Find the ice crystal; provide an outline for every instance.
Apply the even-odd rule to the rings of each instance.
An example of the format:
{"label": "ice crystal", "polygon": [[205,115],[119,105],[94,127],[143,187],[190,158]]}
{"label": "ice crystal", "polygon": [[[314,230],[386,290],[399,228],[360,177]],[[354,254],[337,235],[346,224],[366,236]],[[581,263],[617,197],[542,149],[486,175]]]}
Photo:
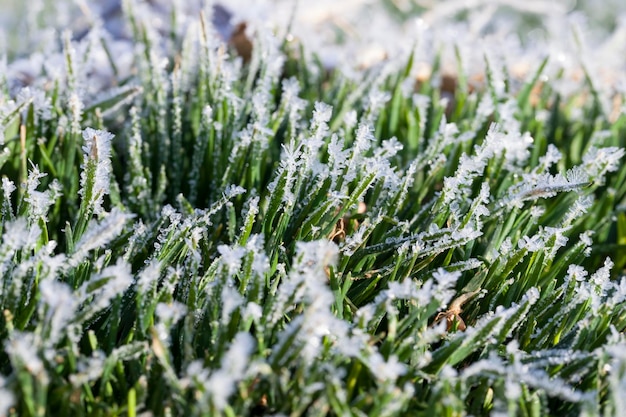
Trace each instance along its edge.
{"label": "ice crystal", "polygon": [[[26,182],[27,194],[24,200],[30,204],[29,217],[32,221],[36,221],[41,218],[41,219],[45,220],[50,206],[55,203],[55,199],[60,195],[57,182],[53,182],[54,186],[50,190],[42,191],[38,191],[37,188],[40,183],[40,179],[45,177],[47,174],[40,172],[38,167],[33,165]],[[11,188],[8,183],[7,185],[7,190]]]}
{"label": "ice crystal", "polygon": [[40,286],[41,300],[46,307],[47,334],[48,336],[47,343],[53,345],[62,338],[67,327],[71,322],[75,314],[75,310],[78,305],[78,300],[74,296],[69,286],[63,283],[49,279],[41,282]]}
{"label": "ice crystal", "polygon": [[222,263],[223,263],[227,270],[229,275],[232,275],[240,269],[241,265],[242,259],[246,252],[244,247],[230,247],[225,245],[221,245],[217,248],[221,256]]}
{"label": "ice crystal", "polygon": [[221,316],[220,320],[223,325],[229,324],[231,314],[237,309],[241,307],[244,303],[244,299],[238,291],[234,288],[226,284],[221,290],[220,296],[221,304]]}
{"label": "ice crystal", "polygon": [[[115,265],[107,266],[100,272],[96,274],[88,281],[80,287],[78,292],[81,302],[90,302],[86,307],[87,317],[94,314],[109,306],[112,299],[121,295],[129,286],[133,281],[131,273],[131,266],[122,260],[118,260]],[[93,284],[99,282],[104,284],[92,290]]]}
{"label": "ice crystal", "polygon": [[81,128],[80,124],[84,108],[84,104],[78,94],[74,92],[70,96],[68,100],[68,106],[70,110],[71,120],[71,133],[77,135],[81,134]]}
{"label": "ice crystal", "polygon": [[76,244],[73,258],[74,262],[79,262],[88,252],[98,248],[104,247],[121,233],[128,221],[135,216],[124,212],[116,207],[111,212],[106,214],[102,220],[98,221],[93,220],[88,224],[87,229]]}
{"label": "ice crystal", "polygon": [[394,381],[406,372],[406,366],[398,361],[397,357],[392,356],[386,361],[380,353],[373,353],[368,359],[367,363],[374,377],[381,381]]}
{"label": "ice crystal", "polygon": [[613,172],[617,170],[624,155],[625,151],[623,148],[612,147],[600,148],[592,147],[583,154],[583,166],[589,177],[600,180],[604,177],[607,172]]}
{"label": "ice crystal", "polygon": [[35,116],[44,120],[50,120],[52,117],[52,105],[50,97],[47,97],[44,91],[38,88],[24,87],[17,95],[16,100],[18,104],[28,103],[32,103],[35,112]]}
{"label": "ice crystal", "polygon": [[155,260],[150,261],[140,273],[137,280],[137,284],[139,289],[144,292],[148,291],[151,287],[155,287],[159,279],[161,270],[161,266],[159,262]]}
{"label": "ice crystal", "polygon": [[70,375],[69,379],[74,386],[78,387],[84,384],[97,380],[102,374],[107,359],[104,353],[100,350],[95,350],[91,357],[81,357],[77,365],[78,373]]}
{"label": "ice crystal", "polygon": [[246,306],[244,311],[243,316],[246,319],[250,319],[256,322],[257,323],[261,318],[263,314],[263,310],[261,306],[256,303],[252,302],[249,302]]}
{"label": "ice crystal", "polygon": [[[214,2],[188,1],[58,2],[50,9],[39,0],[24,9],[23,25],[12,35],[23,41],[6,55],[24,57],[0,64],[0,164],[3,168],[0,273],[7,278],[0,295],[6,326],[7,377],[0,376],[0,413],[38,412],[49,390],[68,380],[88,408],[98,404],[88,389],[96,387],[109,398],[121,398],[118,368],[137,370],[127,408],[147,413],[245,414],[267,405],[268,413],[409,414],[416,400],[431,412],[464,414],[468,398],[494,415],[509,415],[537,404],[546,412],[619,413],[625,377],[622,310],[626,297],[626,280],[620,273],[622,175],[608,175],[620,168],[624,81],[619,51],[626,47],[625,22],[613,17],[626,9],[612,0],[610,20],[586,0],[571,8],[551,2],[432,2],[417,9],[409,1],[325,0],[303,6],[286,0]],[[79,182],[68,155],[79,144],[84,152]],[[167,395],[159,412],[144,394],[151,388]],[[111,133],[83,127],[85,123],[113,129],[121,140],[113,154]],[[614,31],[609,40],[594,36],[591,25]],[[464,320],[465,328],[450,328],[442,315]],[[25,56],[21,44],[41,50]],[[587,9],[587,21],[571,11]],[[78,188],[82,201],[66,194]],[[475,296],[461,312],[460,302]],[[608,250],[611,257],[597,270]],[[241,51],[242,40],[253,48]]]}
{"label": "ice crystal", "polygon": [[[114,136],[109,132],[88,128],[83,131],[84,144],[82,148],[84,153],[83,171],[81,174],[81,190],[78,192],[86,199],[86,188],[90,182],[92,199],[89,203],[93,205],[93,209],[96,214],[100,214],[103,210],[102,205],[104,195],[108,194],[110,190],[111,164],[111,142]],[[93,166],[93,173],[90,173],[89,166]]]}
{"label": "ice crystal", "polygon": [[23,367],[31,374],[47,380],[45,365],[39,351],[41,344],[41,340],[35,333],[25,332],[14,332],[9,339],[5,341],[5,348],[14,366]]}
{"label": "ice crystal", "polygon": [[20,217],[15,220],[5,224],[5,229],[2,237],[4,249],[2,252],[9,252],[13,250],[18,250],[24,248],[31,248],[35,246],[42,230],[37,226],[29,227],[27,221],[24,217]]}
{"label": "ice crystal", "polygon": [[[206,380],[206,384],[203,388],[210,393],[212,402],[218,410],[223,410],[228,404],[229,397],[235,392],[235,384],[245,376],[249,358],[255,346],[255,341],[248,333],[240,332],[235,337],[227,352],[222,359],[221,364],[221,368],[214,372]],[[192,375],[198,371],[192,370],[187,372]]]}
{"label": "ice crystal", "polygon": [[169,332],[171,327],[185,316],[187,309],[184,304],[178,302],[174,302],[170,304],[164,303],[158,303],[155,310],[155,314],[158,321],[155,328],[159,338],[163,343],[170,344],[170,336]]}

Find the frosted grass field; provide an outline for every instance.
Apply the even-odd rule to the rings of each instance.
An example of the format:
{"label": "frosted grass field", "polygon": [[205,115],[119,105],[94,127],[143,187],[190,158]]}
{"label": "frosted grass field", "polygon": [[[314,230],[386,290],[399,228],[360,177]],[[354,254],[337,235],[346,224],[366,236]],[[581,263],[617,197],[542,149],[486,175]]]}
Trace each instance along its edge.
{"label": "frosted grass field", "polygon": [[626,392],[626,169],[623,164],[626,135],[626,5],[619,1],[346,1],[340,2],[238,1],[202,4],[192,1],[32,1],[24,4],[3,0],[0,41],[0,275],[0,416],[621,416]]}

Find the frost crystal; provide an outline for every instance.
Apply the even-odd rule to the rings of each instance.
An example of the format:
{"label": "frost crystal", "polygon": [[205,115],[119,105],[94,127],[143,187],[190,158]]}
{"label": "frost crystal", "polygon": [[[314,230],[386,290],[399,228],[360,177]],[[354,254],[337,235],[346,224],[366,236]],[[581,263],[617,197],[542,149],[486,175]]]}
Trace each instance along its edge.
{"label": "frost crystal", "polygon": [[[86,188],[90,183],[92,188],[91,193],[92,199],[89,203],[93,205],[94,213],[99,214],[103,211],[102,204],[104,195],[108,194],[110,189],[111,163],[111,141],[114,136],[110,132],[88,128],[83,131],[83,137],[85,142],[82,148],[84,153],[84,158],[83,171],[81,174],[81,188],[79,192],[85,199]],[[95,166],[94,172],[90,172],[89,166]]]}
{"label": "frost crystal", "polygon": [[21,332],[13,332],[11,336],[5,343],[5,348],[14,366],[21,367],[25,367],[30,373],[46,380],[45,369],[44,363],[38,351],[38,347],[41,343],[40,338],[35,333]]}
{"label": "frost crystal", "polygon": [[[218,410],[222,410],[227,406],[229,398],[235,391],[237,382],[245,377],[249,359],[255,347],[255,341],[249,333],[239,332],[235,337],[229,349],[222,359],[221,364],[221,368],[214,372],[207,380],[204,389],[210,392],[213,403]],[[188,369],[188,373],[191,373]]]}
{"label": "frost crystal", "polygon": [[571,264],[568,268],[567,274],[569,279],[574,279],[577,281],[583,281],[587,277],[588,273],[583,267],[577,265]]}
{"label": "frost crystal", "polygon": [[41,229],[36,225],[29,227],[26,218],[20,217],[15,220],[7,223],[6,222],[4,232],[2,236],[4,248],[8,251],[34,247],[41,233]]}
{"label": "frost crystal", "polygon": [[100,221],[91,220],[88,225],[87,229],[76,244],[74,255],[72,257],[73,262],[79,262],[90,251],[104,247],[122,232],[127,222],[135,216],[125,213],[116,207]]}
{"label": "frost crystal", "polygon": [[81,357],[77,365],[78,371],[80,373],[70,375],[69,379],[74,386],[78,387],[86,383],[97,380],[102,374],[107,359],[104,353],[100,350],[95,350],[90,358]]}
{"label": "frost crystal", "polygon": [[145,292],[154,286],[155,287],[159,279],[161,271],[161,265],[157,260],[152,260],[140,273],[137,282],[138,287],[141,291]]}
{"label": "frost crystal", "polygon": [[36,117],[38,117],[44,120],[50,120],[52,117],[52,105],[50,97],[47,97],[44,91],[38,88],[24,87],[18,94],[16,100],[18,104],[32,102]]}
{"label": "frost crystal", "polygon": [[237,309],[244,303],[244,299],[239,292],[234,288],[226,284],[222,289],[220,296],[221,304],[221,316],[220,321],[222,325],[227,326],[231,319],[231,314]]}
{"label": "frost crystal", "polygon": [[399,377],[406,373],[406,366],[398,361],[397,357],[393,354],[386,362],[381,354],[376,352],[369,357],[367,361],[369,367],[373,375],[378,379],[382,381],[394,381]]}
{"label": "frost crystal", "polygon": [[9,180],[6,176],[2,176],[2,186],[4,199],[10,201],[11,195],[16,189],[16,187],[13,181]]}
{"label": "frost crystal", "polygon": [[[112,299],[121,295],[131,284],[133,280],[131,273],[131,266],[127,263],[120,259],[115,265],[108,266],[99,273],[92,276],[90,280],[86,282],[79,288],[78,292],[81,302],[89,301],[85,308],[87,312],[86,318],[109,306]],[[104,285],[93,285],[99,283]]]}
{"label": "frost crystal", "polygon": [[42,282],[40,286],[41,301],[47,306],[46,317],[48,328],[48,338],[46,342],[53,345],[62,338],[68,325],[74,316],[78,301],[74,296],[69,286],[63,283],[49,279]]}
{"label": "frost crystal", "polygon": [[332,106],[325,103],[320,102],[316,102],[313,114],[312,124],[315,126],[320,126],[329,122],[332,115]]}
{"label": "frost crystal", "polygon": [[592,147],[583,154],[583,165],[590,178],[601,180],[607,172],[614,172],[619,168],[621,159],[622,159],[625,153],[624,149],[615,147],[599,148]]}
{"label": "frost crystal", "polygon": [[82,114],[84,109],[84,105],[78,94],[72,93],[68,101],[68,105],[70,110],[71,120],[71,132],[76,135],[80,134],[80,123],[82,119]]}
{"label": "frost crystal", "polygon": [[249,302],[246,306],[243,315],[244,318],[253,320],[256,322],[261,318],[263,314],[263,310],[261,306],[256,303],[252,302]]}
{"label": "frost crystal", "polygon": [[54,198],[56,198],[56,193],[49,190],[43,191],[43,192],[36,190],[40,183],[39,179],[48,175],[39,171],[38,167],[34,165],[29,173],[26,185],[27,187],[27,196],[23,199],[30,204],[29,217],[30,221],[36,221],[40,218],[46,220],[46,216],[49,208],[54,202]]}
{"label": "frost crystal", "polygon": [[155,314],[158,321],[155,328],[159,338],[162,342],[169,345],[170,341],[170,333],[171,326],[180,320],[185,316],[187,309],[184,304],[175,301],[170,304],[166,303],[158,303],[155,310]]}
{"label": "frost crystal", "polygon": [[231,247],[224,245],[220,245],[217,249],[221,256],[221,260],[223,264],[227,269],[229,275],[233,275],[235,273],[240,269],[242,260],[246,252],[245,248],[239,246]]}

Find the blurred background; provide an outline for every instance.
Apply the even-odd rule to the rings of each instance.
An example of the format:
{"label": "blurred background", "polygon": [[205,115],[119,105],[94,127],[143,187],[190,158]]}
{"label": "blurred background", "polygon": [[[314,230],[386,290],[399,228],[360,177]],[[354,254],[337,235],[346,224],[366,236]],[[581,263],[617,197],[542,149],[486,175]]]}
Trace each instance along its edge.
{"label": "blurred background", "polygon": [[[524,44],[568,34],[560,32],[562,20],[580,19],[598,37],[609,36],[626,17],[626,1],[620,0],[318,0],[314,2],[299,0],[225,0],[221,1],[183,0],[133,0],[127,2],[152,14],[157,25],[166,31],[172,22],[172,12],[176,12],[177,24],[182,27],[186,18],[197,16],[199,10],[218,4],[232,13],[233,22],[247,21],[249,25],[261,24],[284,28],[290,26],[291,33],[332,60],[337,46],[350,47],[369,45],[370,49],[383,48],[391,53],[402,43],[415,41],[414,36],[425,27],[442,31],[461,24],[465,32],[451,33],[449,41],[462,41],[461,37],[486,36],[504,31],[517,35]],[[100,19],[113,36],[123,37],[124,25],[120,18],[122,0],[0,0],[0,49],[11,55],[45,49],[54,38],[50,33],[69,29],[80,35]],[[323,48],[331,49],[324,53]]]}
{"label": "blurred background", "polygon": [[[216,36],[229,43],[236,34],[250,36],[259,29],[274,31],[277,37],[301,43],[308,54],[313,54],[328,68],[336,68],[348,76],[355,76],[361,69],[397,58],[404,61],[410,52],[415,52],[417,77],[429,77],[434,58],[440,59],[443,73],[456,73],[459,69],[459,57],[466,75],[480,78],[484,71],[485,55],[502,62],[513,76],[524,77],[546,57],[550,58],[547,74],[565,70],[573,80],[582,78],[581,67],[597,82],[625,91],[626,55],[626,0],[315,0],[225,0],[221,1],[179,0],[0,0],[0,57],[22,71],[35,60],[44,61],[62,48],[62,34],[69,29],[73,40],[80,41],[90,33],[101,38],[123,63],[133,47],[127,20],[123,16],[123,7],[131,7],[138,16],[142,16],[163,39],[182,39],[190,23],[197,22],[201,10],[213,20]],[[19,62],[28,55],[30,63]]]}

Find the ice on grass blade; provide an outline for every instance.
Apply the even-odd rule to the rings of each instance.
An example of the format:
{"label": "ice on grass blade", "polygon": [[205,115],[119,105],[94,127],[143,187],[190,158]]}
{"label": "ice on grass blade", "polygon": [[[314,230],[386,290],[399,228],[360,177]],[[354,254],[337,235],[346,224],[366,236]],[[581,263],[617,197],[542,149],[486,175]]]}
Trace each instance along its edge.
{"label": "ice on grass blade", "polygon": [[545,249],[545,242],[543,238],[539,233],[530,237],[528,236],[522,236],[518,242],[519,249],[525,249],[529,252],[536,252]]}
{"label": "ice on grass blade", "polygon": [[265,252],[265,244],[263,236],[255,234],[256,235],[251,235],[246,244],[246,249],[253,257],[251,268],[251,272],[259,278],[263,278],[270,268],[269,258]]}
{"label": "ice on grass blade", "polygon": [[510,187],[505,198],[500,202],[501,206],[505,206],[510,205],[518,208],[522,208],[524,202],[538,200],[536,199],[554,197],[559,193],[580,190],[590,185],[592,179],[581,166],[576,166],[567,171],[565,175],[561,174],[552,175],[548,173],[544,173],[538,174],[534,173],[528,174],[523,174],[522,181]]}
{"label": "ice on grass blade", "polygon": [[228,326],[232,318],[232,314],[244,304],[245,300],[238,290],[234,286],[229,279],[223,286],[219,295],[221,305],[220,312],[220,324],[223,326]]}
{"label": "ice on grass blade", "polygon": [[42,311],[42,317],[45,317],[44,327],[45,343],[52,347],[65,335],[68,327],[74,319],[78,304],[78,300],[72,292],[69,286],[52,278],[44,281],[40,283],[39,288],[42,304],[39,306]]}
{"label": "ice on grass blade", "polygon": [[122,295],[133,282],[133,277],[131,273],[131,266],[123,260],[118,259],[117,263],[106,267],[100,271],[93,274],[90,279],[83,283],[76,292],[82,306],[80,318],[83,322],[91,318],[100,311],[109,307],[113,299]]}
{"label": "ice on grass blade", "polygon": [[266,197],[269,201],[269,216],[277,216],[282,204],[287,205],[288,208],[293,206],[295,202],[295,197],[293,189],[298,177],[298,170],[304,172],[301,168],[303,164],[303,155],[302,146],[293,142],[282,146],[282,151],[280,164],[273,180],[266,186],[270,194]]}
{"label": "ice on grass blade", "polygon": [[543,238],[545,242],[550,244],[546,251],[546,259],[554,259],[558,250],[566,246],[569,240],[569,238],[565,235],[568,231],[568,227],[543,227],[540,231],[544,237]]}
{"label": "ice on grass blade", "polygon": [[379,352],[375,352],[367,358],[367,365],[372,373],[373,376],[380,381],[391,382],[395,382],[398,378],[406,373],[407,369],[406,365],[399,362],[397,357],[394,355],[390,356],[386,361],[383,356]]}
{"label": "ice on grass blade", "polygon": [[594,233],[594,231],[589,230],[580,234],[579,237],[580,242],[585,246],[584,252],[583,252],[586,257],[590,257],[592,250],[593,241],[592,237]]}
{"label": "ice on grass blade", "polygon": [[370,123],[375,123],[382,109],[388,101],[392,99],[392,94],[386,91],[380,89],[374,88],[369,91],[369,93],[365,99],[365,115],[364,120]]}
{"label": "ice on grass blade", "polygon": [[495,108],[493,100],[490,94],[483,95],[478,103],[476,114],[477,117],[472,126],[477,130],[489,118],[494,114]]}
{"label": "ice on grass blade", "polygon": [[368,236],[377,224],[373,225],[365,222],[360,225],[356,231],[346,237],[342,245],[340,246],[342,254],[346,256],[352,256],[355,252],[365,241]]}
{"label": "ice on grass blade", "polygon": [[131,203],[138,207],[143,207],[148,206],[152,196],[151,190],[152,178],[151,171],[144,166],[144,158],[149,159],[150,153],[146,148],[142,135],[140,114],[140,110],[136,107],[132,106],[129,112],[131,119],[131,133],[128,139],[129,169],[126,171],[124,179],[126,183],[126,187]]}
{"label": "ice on grass blade", "polygon": [[81,123],[83,115],[84,108],[84,104],[78,94],[74,92],[70,96],[68,100],[68,105],[70,112],[70,122],[71,134],[76,135],[80,135],[81,131]]}
{"label": "ice on grass blade", "polygon": [[[321,240],[310,242],[298,242],[296,246],[296,260],[289,276],[289,281],[297,286],[301,285],[301,301],[310,307],[305,310],[305,330],[311,326],[310,330],[324,328],[330,324],[323,321],[315,323],[315,319],[331,319],[332,315],[330,313],[333,300],[332,292],[328,286],[327,268],[336,264],[338,253],[338,247],[331,242]],[[318,330],[312,333],[318,334]]]}
{"label": "ice on grass blade", "polygon": [[300,311],[279,335],[278,347],[270,359],[277,364],[283,362],[286,351],[292,354],[298,353],[305,363],[311,363],[325,352],[323,340],[327,340],[331,345],[333,349],[341,349],[342,344],[349,343],[349,325],[335,316],[332,311],[335,297],[328,284],[328,268],[336,263],[338,255],[338,247],[330,241],[320,240],[309,242],[298,242],[296,246],[296,253],[293,267],[288,275],[279,286],[272,312],[272,317],[279,317],[287,311],[295,309]]}
{"label": "ice on grass blade", "polygon": [[60,185],[56,179],[52,182],[48,190],[44,191],[38,191],[37,189],[40,183],[40,179],[46,177],[47,173],[42,173],[37,166],[31,163],[32,167],[29,173],[26,183],[26,192],[23,200],[29,204],[28,213],[28,217],[31,222],[35,222],[41,219],[46,222],[47,218],[47,214],[50,206],[54,204],[56,199],[61,196]]}
{"label": "ice on grass blade", "polygon": [[279,111],[276,117],[280,115],[285,114],[288,124],[288,135],[289,143],[293,142],[300,127],[300,123],[302,118],[302,114],[307,107],[308,103],[307,101],[299,97],[300,91],[300,84],[296,77],[291,77],[291,78],[283,80],[282,85],[283,94],[281,99],[281,103]]}
{"label": "ice on grass blade", "polygon": [[592,207],[594,202],[594,195],[583,195],[578,197],[574,203],[570,207],[564,217],[561,223],[562,227],[567,227],[575,223],[579,219],[585,215]]}
{"label": "ice on grass blade", "polygon": [[477,154],[482,154],[487,158],[494,155],[497,156],[504,152],[507,167],[512,170],[517,166],[523,165],[527,160],[530,155],[529,149],[532,145],[534,141],[528,132],[521,133],[518,127],[502,124],[493,123],[490,127],[484,142],[481,148],[482,152]]}
{"label": "ice on grass blade", "polygon": [[329,128],[328,125],[332,115],[333,107],[325,103],[321,102],[316,102],[314,106],[313,116],[311,122],[311,127],[314,132],[314,137],[316,140],[316,142],[322,140],[327,136]]}
{"label": "ice on grass blade", "polygon": [[42,341],[39,334],[30,332],[23,332],[13,331],[4,344],[5,351],[8,355],[14,368],[20,370],[24,369],[30,374],[40,379],[46,385],[49,379],[45,366],[45,363],[40,351],[42,347]]}
{"label": "ice on grass blade", "polygon": [[554,144],[548,144],[548,147],[546,151],[545,155],[539,158],[539,163],[534,172],[538,173],[542,172],[546,172],[552,166],[560,161],[562,157],[562,154]]}
{"label": "ice on grass blade", "polygon": [[183,385],[192,385],[199,396],[204,392],[203,398],[198,400],[205,403],[209,400],[217,412],[222,411],[228,406],[230,398],[236,391],[236,384],[240,381],[247,377],[248,369],[250,358],[255,348],[256,344],[251,335],[243,332],[237,333],[228,350],[221,359],[220,368],[212,372],[203,366],[202,361],[195,361],[189,364],[186,370],[186,374],[183,380]]}
{"label": "ice on grass blade", "polygon": [[[369,123],[361,122],[356,130],[354,141],[351,148],[351,152],[347,164],[347,170],[343,176],[341,184],[346,186],[362,176],[362,165],[366,157],[367,152],[371,149],[376,140],[373,127]],[[372,173],[377,174],[374,170]],[[334,157],[337,158],[338,155]]]}
{"label": "ice on grass blade", "polygon": [[5,176],[3,176],[2,179],[3,203],[2,204],[2,217],[4,221],[14,218],[13,208],[11,202],[11,198],[12,194],[17,188],[14,182],[9,179]]}
{"label": "ice on grass blade", "polygon": [[592,290],[598,295],[592,299],[592,307],[594,311],[598,311],[602,305],[602,303],[606,303],[608,294],[616,288],[619,283],[610,279],[611,271],[614,266],[613,262],[610,258],[606,258],[603,266],[590,276],[589,283],[593,285],[594,289]]}
{"label": "ice on grass blade", "polygon": [[454,288],[461,275],[461,271],[456,271],[450,272],[443,268],[438,268],[432,275],[432,279],[428,281],[420,290],[417,300],[421,300],[423,305],[427,305],[426,300],[432,299],[436,300],[442,305],[447,305],[455,293]]}
{"label": "ice on grass blade", "polygon": [[520,394],[522,384],[534,389],[541,390],[545,395],[574,403],[584,403],[593,399],[590,395],[577,390],[575,386],[569,384],[564,380],[557,377],[551,377],[548,372],[530,361],[523,361],[523,353],[518,348],[518,342],[514,340],[508,344],[507,349],[508,359],[499,358],[492,353],[488,358],[477,361],[462,371],[462,377],[471,381],[477,378],[503,378],[507,387],[507,399],[516,400]]}
{"label": "ice on grass blade", "polygon": [[189,184],[190,192],[188,197],[189,201],[193,203],[197,200],[198,188],[198,181],[207,150],[208,144],[205,138],[211,134],[211,130],[214,125],[214,112],[213,108],[208,103],[202,110],[202,114],[200,128],[201,133],[197,137],[194,144],[194,149],[189,176]]}
{"label": "ice on grass blade", "polygon": [[159,338],[165,345],[169,345],[171,341],[170,338],[170,333],[172,326],[185,317],[187,310],[186,305],[175,301],[170,304],[161,302],[156,305],[155,314],[157,321],[155,328]]}
{"label": "ice on grass blade", "polygon": [[86,200],[83,204],[92,209],[94,214],[100,214],[103,210],[102,206],[104,195],[109,194],[112,168],[111,163],[111,142],[114,136],[109,132],[88,128],[83,131],[84,144],[82,148],[84,153],[80,184],[79,194]]}
{"label": "ice on grass blade", "polygon": [[43,90],[38,88],[23,87],[17,95],[16,100],[19,105],[26,103],[32,103],[36,118],[35,122],[37,122],[39,118],[46,121],[50,120],[52,117],[52,104],[51,99]]}
{"label": "ice on grass blade", "polygon": [[113,240],[121,234],[129,220],[135,217],[134,215],[122,212],[119,208],[115,207],[111,212],[106,214],[100,221],[90,220],[85,231],[78,241],[75,245],[75,249],[70,260],[72,264],[78,264],[91,250],[102,249]]}
{"label": "ice on grass blade", "polygon": [[250,320],[254,322],[258,327],[260,324],[260,320],[263,315],[263,308],[258,304],[254,302],[249,302],[244,308],[242,313],[242,317],[246,320]]}
{"label": "ice on grass blade", "polygon": [[301,140],[299,148],[301,149],[300,158],[300,167],[301,175],[310,171],[314,175],[325,175],[325,167],[318,162],[320,150],[324,145],[329,134],[329,128],[328,123],[331,119],[333,107],[327,104],[320,102],[316,102],[312,118],[310,122],[310,134],[305,137]]}
{"label": "ice on grass blade", "polygon": [[79,387],[83,385],[99,379],[104,371],[107,359],[103,351],[99,350],[95,350],[90,357],[81,356],[77,364],[77,370],[78,372],[69,376],[70,381],[74,387]]}
{"label": "ice on grass blade", "polygon": [[337,134],[332,134],[328,146],[328,167],[330,171],[329,174],[332,182],[330,186],[334,189],[342,176],[345,167],[350,153],[350,148],[345,149],[345,144],[343,140],[341,140]]}
{"label": "ice on grass blade", "polygon": [[325,293],[327,278],[326,268],[333,265],[337,262],[338,252],[337,246],[332,242],[321,240],[310,242],[298,242],[296,245],[296,261],[294,264],[292,276],[294,280],[298,281],[302,280],[316,294],[318,290]]}
{"label": "ice on grass blade", "polygon": [[584,169],[591,179],[601,184],[603,183],[606,173],[610,172],[614,172],[620,167],[620,163],[625,153],[624,148],[612,147],[600,148],[592,147],[583,154],[583,165]]}
{"label": "ice on grass blade", "polygon": [[[474,182],[477,178],[482,178],[485,169],[492,158],[503,155],[508,169],[512,171],[519,171],[518,166],[523,164],[530,155],[528,149],[532,143],[532,139],[529,134],[521,134],[515,131],[506,133],[500,125],[492,123],[482,144],[474,148],[473,154],[469,155],[465,154],[461,155],[457,169],[454,176],[444,178],[444,186],[442,192],[441,202],[435,206],[436,211],[442,207],[450,206],[450,219],[457,220],[461,218],[467,201],[471,196]],[[484,184],[478,202],[483,201],[478,207],[477,215],[487,213],[484,204],[489,197],[489,190]],[[445,137],[445,130],[450,129],[441,127],[440,132]],[[464,140],[462,134],[457,140]]]}
{"label": "ice on grass blade", "polygon": [[226,200],[230,200],[237,196],[244,194],[246,191],[246,189],[240,186],[236,185],[229,185],[224,189],[223,194],[223,198]]}
{"label": "ice on grass blade", "polygon": [[422,140],[426,132],[425,127],[426,127],[427,119],[428,112],[431,105],[432,100],[430,96],[421,94],[412,94],[412,103],[416,110],[419,117],[418,123],[419,127],[420,137],[419,139]]}
{"label": "ice on grass blade", "polygon": [[3,244],[0,250],[0,254],[7,254],[9,260],[17,250],[34,248],[38,240],[41,233],[41,230],[37,224],[31,225],[30,227],[25,217],[19,217],[13,221],[7,222],[4,226],[4,232],[2,237]]}
{"label": "ice on grass blade", "polygon": [[[448,271],[442,267],[432,273],[431,278],[421,282],[409,277],[405,278],[401,281],[393,281],[388,284],[388,288],[377,295],[373,302],[360,308],[357,313],[358,320],[368,326],[378,327],[378,322],[385,314],[389,317],[396,316],[398,312],[398,300],[406,301],[403,305],[409,306],[409,314],[414,311],[425,315],[424,320],[428,319],[428,316],[444,309],[446,305],[449,305],[455,293],[455,287],[461,275],[461,271]],[[429,331],[429,335],[415,327],[421,337],[428,338],[431,342],[420,341],[419,343],[429,344],[446,334],[445,326],[439,326],[440,320],[435,319],[435,323]],[[428,362],[427,358],[421,358],[422,361]],[[444,316],[446,313],[441,312],[440,316]]]}
{"label": "ice on grass blade", "polygon": [[224,266],[228,272],[228,275],[231,276],[235,273],[238,272],[241,266],[242,258],[245,256],[246,252],[245,248],[238,246],[232,247],[225,245],[220,245],[217,249],[221,256],[221,261]]}

